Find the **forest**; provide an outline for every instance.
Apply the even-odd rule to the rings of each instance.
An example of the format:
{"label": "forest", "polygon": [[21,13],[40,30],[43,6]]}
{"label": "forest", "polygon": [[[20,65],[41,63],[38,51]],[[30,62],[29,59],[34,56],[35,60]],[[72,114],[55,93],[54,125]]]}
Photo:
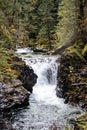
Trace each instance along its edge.
{"label": "forest", "polygon": [[[0,130],[47,130],[87,130],[87,0],[25,0],[0,0]],[[63,99],[64,106],[71,105],[72,110],[76,106],[76,112],[69,113],[63,116],[64,119],[60,119],[61,113],[59,119],[63,121],[56,120],[53,115],[57,116],[58,114],[57,112],[52,115],[55,122],[52,120],[45,123],[43,122],[47,116],[42,114],[44,119],[36,122],[37,124],[42,123],[46,125],[36,125],[32,126],[34,119],[36,113],[33,113],[32,117],[30,116],[32,123],[28,121],[30,124],[26,127],[26,121],[24,127],[20,126],[22,125],[17,126],[17,120],[20,125],[21,112],[22,113],[21,109],[26,110],[25,106],[30,106],[31,111],[28,110],[28,114],[32,113],[33,109],[36,108],[35,111],[39,110],[38,111],[38,116],[40,119],[39,113],[41,113],[40,109],[39,102],[37,104],[33,104],[32,97],[32,93],[36,92],[37,98],[42,89],[37,86],[44,86],[44,81],[47,86],[55,86],[56,94],[52,96],[58,95],[53,100],[55,103],[58,97],[59,100]],[[41,110],[46,112],[50,111],[50,114],[48,114],[48,120],[50,120],[52,112],[59,109],[57,107],[53,109],[53,107],[46,104],[44,106],[42,99]],[[50,94],[50,89],[46,90],[42,92],[44,99],[46,93],[51,96],[51,97],[46,97],[47,102],[51,102],[51,100],[52,94]],[[39,85],[39,76],[44,79],[43,83]],[[43,66],[44,71],[43,74],[40,67]],[[58,66],[54,69],[52,65]],[[36,64],[36,68],[33,68],[34,64]],[[46,82],[44,76],[44,74],[47,78]],[[15,119],[15,114],[19,118]],[[33,90],[36,86],[37,90]],[[68,107],[69,111],[71,111],[70,107]],[[64,113],[68,113],[64,109]],[[53,78],[54,76],[57,80],[57,81]],[[24,51],[21,54],[20,51]],[[44,68],[45,66],[49,68]],[[55,75],[53,74],[55,70]],[[48,67],[50,64],[50,68]],[[62,106],[60,109],[62,110]],[[18,116],[18,112],[20,113]],[[74,115],[71,113],[75,113]],[[66,119],[64,117],[67,116]],[[63,123],[65,119],[66,121]]]}

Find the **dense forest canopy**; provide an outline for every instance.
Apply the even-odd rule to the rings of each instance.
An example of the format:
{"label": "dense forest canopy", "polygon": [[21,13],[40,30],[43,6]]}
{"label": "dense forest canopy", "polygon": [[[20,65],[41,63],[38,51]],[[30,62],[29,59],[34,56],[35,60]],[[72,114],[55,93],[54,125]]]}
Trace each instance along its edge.
{"label": "dense forest canopy", "polygon": [[[48,1],[44,0],[40,0],[32,1],[34,0],[29,1],[25,0],[12,0],[8,1],[0,1],[0,3],[1,11],[0,9],[1,17],[1,26],[5,26],[0,28],[2,28],[2,30],[1,33],[4,33],[2,32],[4,29],[5,27],[7,31],[8,30],[9,33],[9,35],[11,35],[13,43],[14,42],[21,43],[22,41],[22,44],[35,44],[33,43],[39,44],[43,44],[43,43],[51,47],[51,44],[54,43],[54,39],[53,35],[55,34],[55,30],[57,23],[57,14],[59,2],[59,0],[50,0]],[[7,29],[6,27],[8,27],[9,28]],[[4,24],[2,24],[3,21]],[[15,34],[15,38],[14,36]]]}
{"label": "dense forest canopy", "polygon": [[0,41],[2,46],[6,46],[10,48],[13,46],[13,47],[17,44],[22,45],[33,46],[33,47],[37,46],[41,48],[47,48],[51,50],[62,46],[66,46],[66,47],[76,43],[76,42],[83,43],[82,52],[82,53],[86,53],[83,51],[85,51],[87,47],[86,42],[87,44],[87,36],[86,38],[87,32],[87,1],[85,0],[69,0],[71,1],[65,0],[48,0],[50,1],[42,0],[9,0],[5,1],[1,0],[0,3],[0,24],[1,32],[0,30],[1,39]]}

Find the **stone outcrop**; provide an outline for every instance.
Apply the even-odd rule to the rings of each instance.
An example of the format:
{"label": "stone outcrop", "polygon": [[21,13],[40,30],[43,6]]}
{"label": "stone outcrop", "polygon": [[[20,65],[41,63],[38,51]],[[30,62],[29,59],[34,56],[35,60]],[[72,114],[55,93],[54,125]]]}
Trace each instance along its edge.
{"label": "stone outcrop", "polygon": [[39,53],[45,53],[49,50],[43,49],[36,48],[32,50],[34,51],[32,52]]}
{"label": "stone outcrop", "polygon": [[8,63],[7,66],[9,66],[6,72],[7,73],[4,73],[4,69],[2,70],[2,74],[4,75],[0,75],[0,130],[13,130],[11,123],[11,121],[6,119],[4,119],[3,114],[3,112],[7,111],[11,111],[9,110],[24,106],[29,104],[29,96],[31,91],[32,93],[32,89],[35,84],[37,81],[37,76],[34,72],[33,69],[27,66],[26,65],[22,60],[23,59],[18,58],[18,57],[13,55],[12,53],[9,59],[8,57],[6,63]]}
{"label": "stone outcrop", "polygon": [[13,83],[5,83],[7,84],[3,83],[0,83],[0,108],[1,112],[3,110],[10,110],[12,108],[16,108],[20,106],[27,105],[28,103],[29,96],[29,92],[24,88],[22,82],[21,84],[20,80],[15,80],[11,81]]}
{"label": "stone outcrop", "polygon": [[23,85],[28,91],[32,92],[34,84],[35,85],[37,81],[37,76],[34,72],[33,69],[28,66],[27,67],[26,65],[22,67],[22,71],[19,76],[18,78],[22,81]]}
{"label": "stone outcrop", "polygon": [[5,75],[3,79],[7,79],[6,80],[2,80],[0,83],[0,111],[6,110],[10,110],[12,108],[16,108],[20,106],[27,105],[28,103],[30,92],[32,92],[33,87],[37,81],[37,76],[34,72],[32,68],[28,67],[21,59],[15,56],[13,56],[11,61],[9,61],[9,65],[10,63],[11,62],[13,63],[11,67],[10,73],[15,72],[16,72],[15,78],[8,79],[7,75]]}
{"label": "stone outcrop", "polygon": [[[74,53],[68,53],[67,51],[63,54],[62,55],[60,61],[60,66],[59,66],[57,78],[58,80],[57,89],[56,87],[57,96],[65,98],[65,103],[69,103],[73,105],[79,104],[77,105],[79,105],[87,111],[87,65],[86,61],[85,61],[79,57]],[[85,113],[83,113],[85,114],[77,118],[77,120],[75,122],[74,126],[74,130],[87,130],[87,112]]]}
{"label": "stone outcrop", "polygon": [[72,54],[73,53],[67,54],[69,53],[64,53],[61,57],[60,61],[60,65],[58,71],[58,77],[57,75],[58,82],[56,90],[57,90],[57,96],[59,96],[65,98],[65,103],[79,104],[82,107],[86,109],[87,109],[87,67],[86,63],[75,54],[74,53]]}
{"label": "stone outcrop", "polygon": [[5,119],[0,119],[0,130],[14,130],[12,126],[11,122]]}

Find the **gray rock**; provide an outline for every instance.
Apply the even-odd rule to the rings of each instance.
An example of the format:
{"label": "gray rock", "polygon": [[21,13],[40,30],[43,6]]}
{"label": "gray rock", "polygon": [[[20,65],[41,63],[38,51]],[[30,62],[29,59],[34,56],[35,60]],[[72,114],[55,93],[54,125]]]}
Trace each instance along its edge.
{"label": "gray rock", "polygon": [[34,84],[35,85],[37,81],[37,76],[34,72],[32,68],[29,68],[29,66],[24,66],[22,69],[22,71],[19,77],[19,78],[22,82],[24,87],[29,91],[32,92],[33,88]]}
{"label": "gray rock", "polygon": [[5,119],[0,119],[0,130],[13,130],[13,128],[10,121],[9,121]]}
{"label": "gray rock", "polygon": [[49,83],[51,83],[52,77],[52,70],[49,68],[47,71],[47,78]]}
{"label": "gray rock", "polygon": [[3,83],[1,88],[0,91],[0,110],[9,110],[11,108],[15,108],[22,105],[28,104],[29,94],[29,93],[22,85],[21,87],[22,83],[18,80],[15,80],[15,85],[13,81],[13,83],[6,83],[8,84]]}
{"label": "gray rock", "polygon": [[37,76],[31,68],[25,65],[22,68],[21,73],[19,77],[19,80],[14,80],[16,79],[9,81],[11,82],[6,83],[2,82],[0,82],[0,111],[6,110],[10,110],[12,108],[16,108],[20,106],[27,105],[28,105],[28,103],[30,92],[32,92],[32,89],[35,84],[37,81]]}

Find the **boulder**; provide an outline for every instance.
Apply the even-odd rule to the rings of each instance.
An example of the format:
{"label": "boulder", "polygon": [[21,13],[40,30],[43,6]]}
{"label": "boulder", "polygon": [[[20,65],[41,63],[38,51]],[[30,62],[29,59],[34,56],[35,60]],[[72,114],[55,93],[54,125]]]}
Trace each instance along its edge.
{"label": "boulder", "polygon": [[37,76],[34,72],[33,69],[28,66],[24,65],[26,66],[23,66],[22,71],[20,74],[19,78],[22,82],[24,87],[29,91],[32,92],[34,84],[35,85],[37,81]]}
{"label": "boulder", "polygon": [[45,53],[49,51],[47,49],[43,49],[35,48],[34,50],[33,48],[33,52],[38,53]]}
{"label": "boulder", "polygon": [[6,119],[0,119],[0,130],[14,130],[12,126],[11,122]]}
{"label": "boulder", "polygon": [[[28,105],[28,103],[30,92],[32,92],[33,87],[37,81],[37,76],[34,72],[33,69],[25,65],[27,64],[24,64],[24,61],[21,65],[21,61],[19,65],[17,64],[12,65],[12,68],[11,69],[15,70],[15,71],[17,74],[15,79],[13,78],[9,79],[11,80],[5,80],[7,81],[2,80],[0,83],[0,111],[6,110],[10,110],[12,108],[16,108],[21,106]],[[16,63],[18,62],[18,59],[14,57],[17,62]]]}
{"label": "boulder", "polygon": [[51,83],[52,77],[52,71],[49,67],[47,71],[47,72],[46,76],[47,75],[48,82]]}
{"label": "boulder", "polygon": [[57,96],[64,98],[65,98],[65,103],[76,104],[80,105],[83,108],[87,109],[87,67],[86,63],[75,54],[73,53],[67,54],[69,53],[65,53],[63,54],[62,55],[60,61],[60,65],[58,70],[57,79],[58,81],[56,90],[57,94]]}
{"label": "boulder", "polygon": [[29,92],[24,88],[22,82],[21,84],[20,80],[14,80],[10,83],[0,83],[0,108],[1,112],[3,110],[8,110],[12,108],[16,108],[23,105],[27,105],[28,103],[29,96]]}

